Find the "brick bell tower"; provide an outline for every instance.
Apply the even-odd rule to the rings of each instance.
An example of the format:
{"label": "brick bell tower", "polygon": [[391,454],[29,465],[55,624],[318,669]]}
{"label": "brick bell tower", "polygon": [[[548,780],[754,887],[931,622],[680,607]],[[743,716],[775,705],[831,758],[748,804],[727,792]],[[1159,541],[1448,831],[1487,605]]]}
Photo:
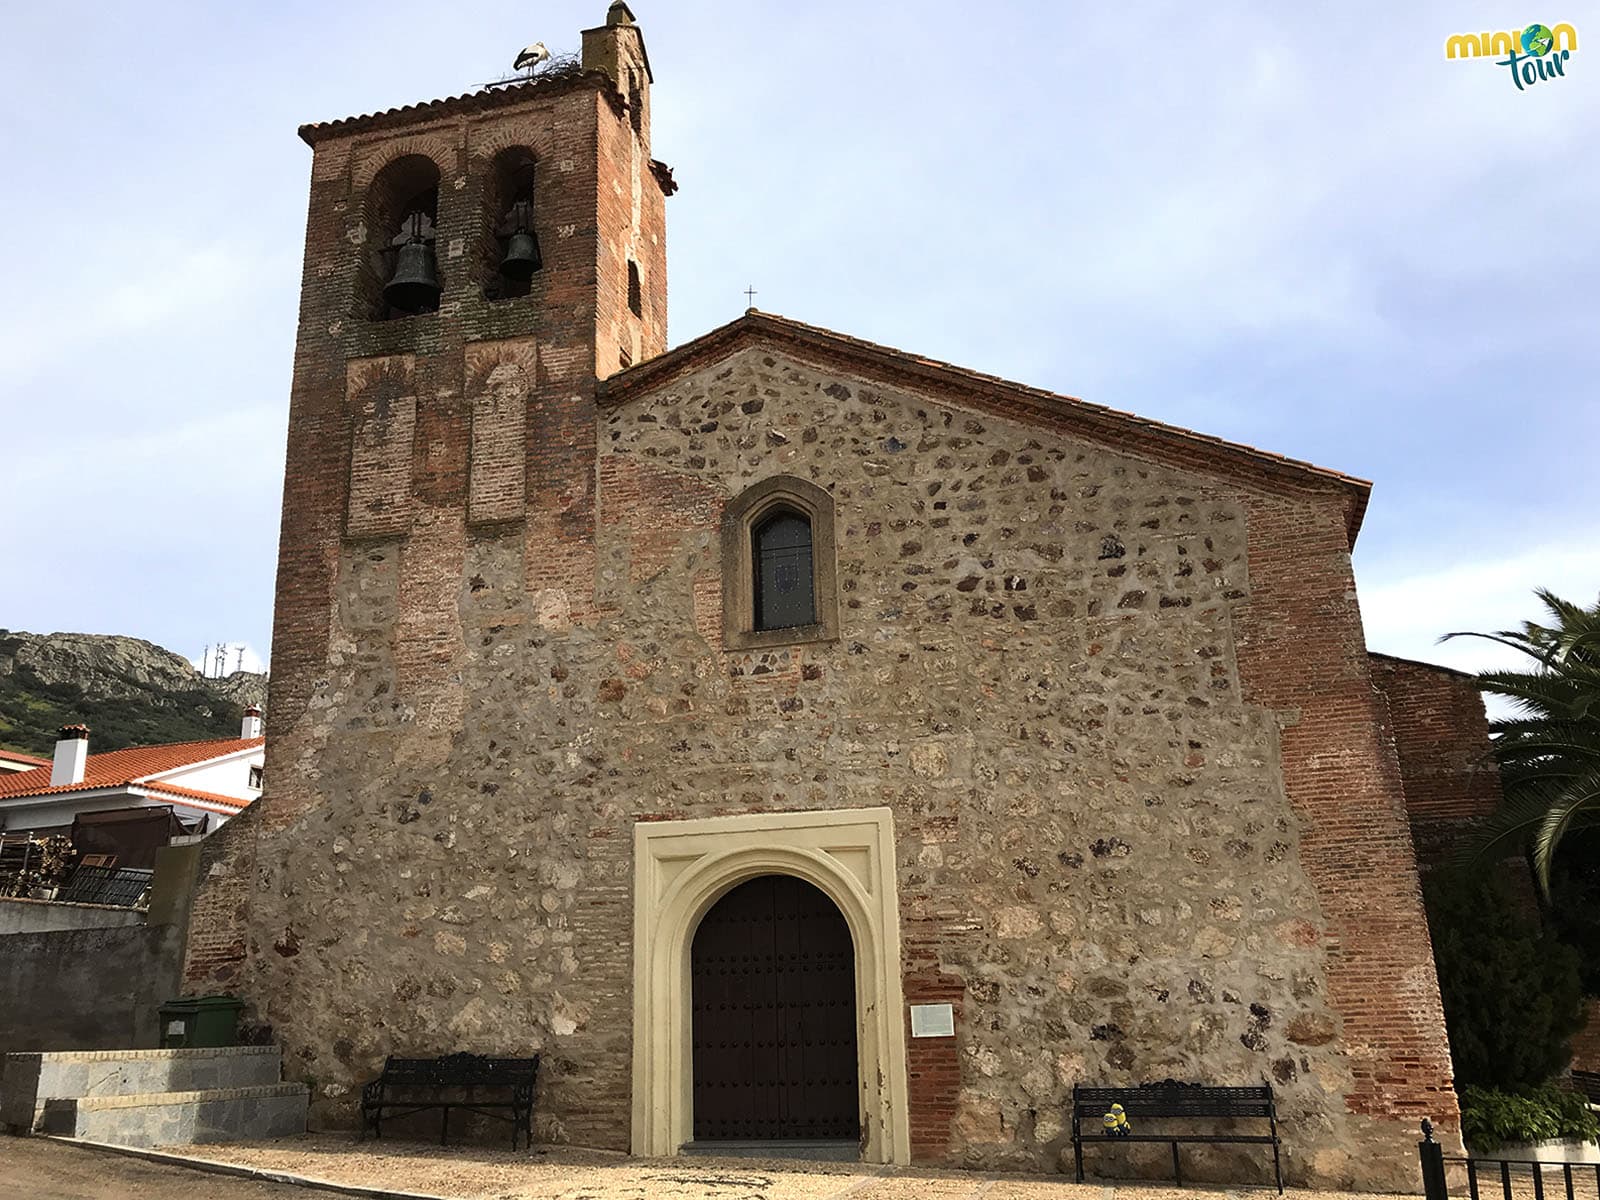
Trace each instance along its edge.
{"label": "brick bell tower", "polygon": [[[650,62],[631,10],[618,0],[600,27],[583,31],[581,61],[547,63],[526,81],[299,129],[314,155],[289,427],[275,620],[271,732],[281,769],[266,824],[281,827],[316,802],[289,761],[320,736],[303,719],[322,704],[350,711],[356,697],[324,695],[340,664],[384,658],[408,721],[423,730],[450,726],[461,688],[446,677],[465,630],[458,595],[489,570],[531,592],[555,588],[579,609],[593,593],[595,382],[665,349],[667,312],[664,200],[674,189],[669,169],[650,158]],[[373,611],[361,597],[388,597]]]}
{"label": "brick bell tower", "polygon": [[[494,927],[520,930],[519,964],[531,975],[575,970],[568,945],[524,912],[554,860],[535,851],[560,836],[524,754],[507,764],[507,738],[552,685],[552,668],[519,666],[506,656],[583,638],[596,605],[596,383],[666,348],[665,204],[672,174],[650,156],[650,64],[632,12],[618,0],[601,26],[583,32],[581,59],[547,61],[525,80],[299,130],[314,152],[290,413],[277,583],[264,798],[205,845],[184,968],[186,991],[233,990],[290,1048],[290,1077],[319,1079],[313,1119],[352,1123],[355,1086],[390,1051],[526,1046],[569,1018],[531,1008],[500,944],[471,942],[471,959],[500,973],[471,980],[460,907],[499,897]],[[627,1138],[624,1124],[551,1066],[549,1094],[572,1109],[571,1137],[599,1145]],[[514,889],[494,873],[530,864]],[[613,934],[589,943],[623,954]]]}

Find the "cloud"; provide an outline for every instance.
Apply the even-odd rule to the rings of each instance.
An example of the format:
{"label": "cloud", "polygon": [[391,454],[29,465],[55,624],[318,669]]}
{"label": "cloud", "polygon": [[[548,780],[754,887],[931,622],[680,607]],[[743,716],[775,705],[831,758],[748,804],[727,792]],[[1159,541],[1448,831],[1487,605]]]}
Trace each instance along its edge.
{"label": "cloud", "polygon": [[1475,672],[1509,666],[1525,666],[1528,660],[1511,649],[1481,639],[1459,638],[1440,644],[1439,637],[1453,631],[1489,632],[1518,627],[1524,620],[1541,619],[1544,610],[1532,590],[1541,586],[1577,603],[1593,604],[1600,593],[1600,528],[1575,532],[1570,538],[1499,557],[1464,559],[1416,574],[1365,572],[1359,594],[1369,649]]}
{"label": "cloud", "polygon": [[[86,287],[83,295],[70,296],[47,287],[28,307],[0,326],[0,361],[5,363],[10,386],[62,357],[82,355],[94,345],[153,330],[171,338],[180,316],[211,323],[220,316],[242,280],[258,278],[260,270],[282,265],[262,263],[236,247],[210,246],[195,248],[155,240],[140,243],[138,277],[99,288]],[[75,286],[83,281],[73,278],[68,281]]]}
{"label": "cloud", "polygon": [[163,422],[131,431],[111,425],[103,416],[104,428],[76,429],[74,436],[31,448],[28,456],[13,465],[9,479],[20,490],[12,505],[54,508],[60,499],[45,489],[71,478],[76,495],[125,492],[129,472],[145,472],[149,481],[197,493],[233,491],[248,482],[265,488],[269,496],[280,478],[284,414],[259,406],[225,410],[179,422],[178,414],[162,413]]}

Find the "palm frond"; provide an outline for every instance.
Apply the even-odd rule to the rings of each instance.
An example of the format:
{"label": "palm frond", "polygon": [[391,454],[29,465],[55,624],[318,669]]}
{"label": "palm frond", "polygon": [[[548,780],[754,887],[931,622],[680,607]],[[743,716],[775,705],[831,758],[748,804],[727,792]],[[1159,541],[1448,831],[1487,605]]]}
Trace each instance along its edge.
{"label": "palm frond", "polygon": [[1506,646],[1536,661],[1534,670],[1487,670],[1476,677],[1480,691],[1509,701],[1516,715],[1490,722],[1491,751],[1500,768],[1504,803],[1463,843],[1456,856],[1457,865],[1464,868],[1520,850],[1529,851],[1540,888],[1548,895],[1552,863],[1563,839],[1575,829],[1600,826],[1600,601],[1586,608],[1540,588],[1536,594],[1549,616],[1550,625],[1525,620],[1520,630],[1449,634],[1443,640],[1467,635]]}
{"label": "palm frond", "polygon": [[1533,838],[1533,862],[1535,874],[1543,891],[1548,895],[1552,861],[1557,847],[1568,831],[1577,824],[1600,819],[1600,771],[1595,771],[1565,790],[1561,796],[1550,804]]}

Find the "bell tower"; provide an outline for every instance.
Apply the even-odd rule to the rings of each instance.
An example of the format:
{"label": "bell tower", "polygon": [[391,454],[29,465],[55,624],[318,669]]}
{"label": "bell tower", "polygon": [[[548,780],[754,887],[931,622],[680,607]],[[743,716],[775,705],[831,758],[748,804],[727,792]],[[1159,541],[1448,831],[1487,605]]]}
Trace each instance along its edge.
{"label": "bell tower", "polygon": [[594,586],[595,382],[663,351],[666,343],[665,199],[674,189],[669,168],[650,157],[650,61],[632,11],[616,0],[601,26],[582,32],[581,57],[551,59],[526,77],[465,94],[300,128],[313,153],[300,312],[291,396],[274,633],[273,753],[282,771],[270,821],[284,823],[317,801],[315,784],[286,764],[304,737],[326,737],[308,725],[307,715],[356,700],[324,695],[343,666],[380,664],[393,679],[384,718],[420,731],[451,728],[463,705],[457,657],[469,640],[476,599],[540,596],[575,620],[592,601]]}

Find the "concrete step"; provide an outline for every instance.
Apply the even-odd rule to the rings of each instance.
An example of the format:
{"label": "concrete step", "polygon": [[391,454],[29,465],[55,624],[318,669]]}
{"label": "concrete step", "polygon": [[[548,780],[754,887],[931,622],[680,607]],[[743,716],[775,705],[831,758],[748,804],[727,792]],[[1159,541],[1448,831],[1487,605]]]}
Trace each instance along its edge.
{"label": "concrete step", "polygon": [[308,1096],[305,1084],[280,1084],[144,1094],[52,1099],[46,1102],[38,1131],[111,1144],[139,1147],[276,1138],[301,1134],[305,1132]]}
{"label": "concrete step", "polygon": [[282,1054],[277,1046],[22,1053],[6,1054],[0,1072],[0,1125],[18,1133],[36,1128],[47,1101],[255,1087],[280,1083]]}
{"label": "concrete step", "polygon": [[861,1151],[859,1140],[815,1139],[742,1139],[738,1140],[697,1140],[686,1143],[681,1147],[682,1154],[690,1156],[743,1157],[767,1159],[790,1159],[816,1161],[860,1161]]}

